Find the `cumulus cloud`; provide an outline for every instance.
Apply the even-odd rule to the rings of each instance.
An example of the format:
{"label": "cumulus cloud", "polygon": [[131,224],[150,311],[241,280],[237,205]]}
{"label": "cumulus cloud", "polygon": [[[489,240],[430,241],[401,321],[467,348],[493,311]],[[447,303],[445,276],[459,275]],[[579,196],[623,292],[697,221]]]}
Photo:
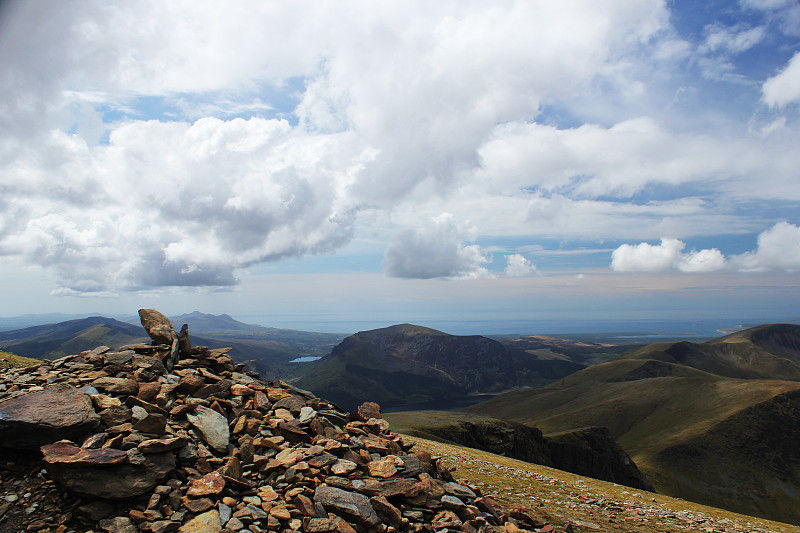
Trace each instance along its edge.
{"label": "cumulus cloud", "polygon": [[[89,0],[67,7],[12,1],[0,33],[0,89],[0,186],[7,203],[0,217],[0,251],[54,269],[64,290],[96,292],[177,285],[228,285],[236,282],[237,271],[255,263],[336,250],[350,240],[359,213],[371,208],[394,209],[416,191],[443,196],[480,166],[479,150],[499,123],[535,117],[545,99],[569,97],[596,78],[608,76],[620,58],[644,45],[670,23],[666,7],[658,0],[596,2],[475,4],[458,2],[376,4],[357,0],[309,6],[276,3],[148,2],[132,6]],[[387,252],[388,270],[400,276],[481,276],[485,257],[476,246],[462,246],[450,222],[440,222],[434,232],[450,246],[429,268],[404,267],[395,255],[402,243],[414,250],[425,249],[426,237],[410,229]],[[233,112],[253,117],[248,120],[230,118]]]}
{"label": "cumulus cloud", "polygon": [[623,244],[612,252],[611,269],[618,272],[664,272],[674,269],[684,272],[693,273],[713,272],[728,268],[743,272],[756,272],[772,270],[800,271],[800,227],[784,221],[776,224],[758,235],[756,250],[728,257],[716,248],[683,253],[685,243],[677,239],[661,239],[661,245],[652,245],[646,242],[635,245]]}
{"label": "cumulus cloud", "polygon": [[711,272],[721,270],[726,267],[726,258],[719,249],[714,248],[712,249],[705,249],[688,253],[681,256],[677,264],[678,271],[694,273]]}
{"label": "cumulus cloud", "polygon": [[776,224],[771,228],[758,235],[757,248],[750,252],[732,257],[731,262],[736,269],[745,271],[784,270],[792,271],[800,270],[800,227],[794,225],[784,221]]}
{"label": "cumulus cloud", "polygon": [[661,239],[661,245],[652,245],[648,243],[641,243],[637,245],[623,244],[612,252],[612,258],[611,269],[620,272],[660,272],[672,269],[678,260],[685,245],[682,241],[675,239]]}
{"label": "cumulus cloud", "polygon": [[[16,198],[12,209],[4,210],[0,234],[0,253],[21,255],[36,264],[53,268],[66,288],[80,291],[125,290],[164,286],[229,285],[236,282],[235,270],[255,263],[334,250],[350,239],[355,208],[341,193],[353,179],[351,174],[371,156],[348,133],[298,138],[286,121],[258,119],[223,121],[207,117],[194,123],[129,122],[112,131],[108,146],[89,147],[78,137],[54,133],[45,167],[30,150],[18,156],[17,180],[4,180],[5,191]],[[54,185],[59,195],[43,194]],[[51,186],[53,174],[61,178]]]}
{"label": "cumulus cloud", "polygon": [[683,253],[686,244],[681,240],[670,238],[664,238],[659,245],[652,245],[648,243],[641,243],[636,245],[624,244],[612,251],[611,269],[618,272],[664,272],[675,269],[684,272],[696,273],[717,271],[725,268],[726,260],[722,253],[717,248]]}
{"label": "cumulus cloud", "polygon": [[482,265],[490,261],[477,245],[465,245],[464,242],[471,229],[457,223],[450,213],[442,213],[419,228],[404,230],[399,234],[386,250],[383,265],[387,274],[393,277],[422,279],[439,278],[476,278],[489,276],[489,272]]}
{"label": "cumulus cloud", "polygon": [[520,254],[511,254],[506,257],[507,265],[505,269],[505,275],[509,277],[524,277],[532,275],[536,272],[536,266],[527,258]]}
{"label": "cumulus cloud", "polygon": [[800,102],[800,52],[796,52],[790,60],[786,67],[776,75],[766,80],[762,87],[763,100],[771,107],[782,107],[795,102]]}

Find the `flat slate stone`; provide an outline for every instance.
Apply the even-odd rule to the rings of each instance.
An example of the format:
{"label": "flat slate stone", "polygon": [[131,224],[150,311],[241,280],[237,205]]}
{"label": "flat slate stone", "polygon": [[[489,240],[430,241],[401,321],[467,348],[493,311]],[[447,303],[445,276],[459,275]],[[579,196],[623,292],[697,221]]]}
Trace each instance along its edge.
{"label": "flat slate stone", "polygon": [[41,447],[44,460],[49,464],[63,464],[92,466],[113,465],[127,462],[128,456],[126,452],[122,450],[107,448],[92,449],[88,448],[81,448],[64,443],[59,442],[47,445]]}
{"label": "flat slate stone", "polygon": [[219,511],[214,509],[199,515],[190,520],[181,526],[178,531],[185,533],[219,533],[222,528]]}
{"label": "flat slate stone", "polygon": [[230,433],[227,418],[214,410],[204,406],[198,406],[193,413],[188,413],[187,417],[191,425],[200,432],[203,438],[211,447],[220,452],[225,452],[230,440]]}
{"label": "flat slate stone", "polygon": [[100,420],[92,405],[90,397],[69,384],[58,384],[49,387],[45,390],[26,394],[0,403],[0,447],[19,448],[36,448],[63,439],[73,439],[87,436],[98,424]]}
{"label": "flat slate stone", "polygon": [[379,523],[380,521],[368,498],[362,494],[350,492],[333,487],[325,486],[321,486],[316,488],[314,495],[314,501],[347,515],[363,525],[373,526]]}
{"label": "flat slate stone", "polygon": [[48,463],[48,469],[62,486],[78,495],[92,498],[96,497],[113,500],[122,500],[144,494],[151,490],[171,471],[175,469],[175,457],[171,451],[158,454],[148,454],[145,461],[140,465],[134,465],[125,463],[102,466],[82,464],[72,464],[60,462]]}

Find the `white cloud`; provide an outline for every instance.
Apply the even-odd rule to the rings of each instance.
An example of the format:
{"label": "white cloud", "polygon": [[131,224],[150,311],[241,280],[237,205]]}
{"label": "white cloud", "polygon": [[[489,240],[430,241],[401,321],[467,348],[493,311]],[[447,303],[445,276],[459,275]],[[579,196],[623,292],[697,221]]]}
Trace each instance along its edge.
{"label": "white cloud", "polygon": [[659,246],[646,243],[641,243],[637,245],[623,244],[612,252],[611,268],[618,272],[663,272],[672,269],[680,259],[685,245],[681,240],[664,238]]}
{"label": "white cloud", "polygon": [[719,249],[714,248],[712,249],[705,249],[688,253],[681,256],[677,264],[678,271],[694,273],[713,272],[724,269],[726,265],[726,259]]}
{"label": "white cloud", "polygon": [[753,9],[763,10],[767,11],[772,10],[779,9],[792,3],[793,0],[739,0],[742,6]]}
{"label": "white cloud", "polygon": [[716,272],[727,268],[743,272],[756,272],[772,270],[800,271],[800,227],[786,222],[780,222],[759,234],[755,250],[726,258],[718,248],[706,249],[684,253],[685,243],[677,239],[661,239],[661,245],[642,243],[637,245],[623,244],[612,252],[611,269],[620,272],[664,272],[674,269],[690,273]]}
{"label": "white cloud", "polygon": [[507,265],[505,269],[505,275],[509,277],[524,277],[532,275],[536,272],[536,266],[531,261],[520,254],[513,254],[506,256]]}
{"label": "white cloud", "polygon": [[746,271],[785,270],[789,271],[800,270],[800,227],[791,224],[784,221],[776,224],[771,228],[758,235],[757,249],[731,258],[732,265],[739,270]]}
{"label": "white cloud", "polygon": [[776,75],[766,80],[762,87],[763,99],[770,107],[783,107],[791,103],[800,102],[800,52],[796,52],[784,69]]}
{"label": "white cloud", "polygon": [[[334,250],[350,239],[356,207],[343,193],[353,180],[352,176],[371,155],[351,134],[296,136],[286,121],[259,119],[224,121],[208,118],[192,123],[129,122],[118,127],[111,134],[109,146],[89,147],[78,138],[56,133],[51,141],[45,167],[30,150],[19,155],[16,170],[2,184],[15,199],[13,207],[0,212],[0,253],[25,256],[30,262],[55,268],[65,288],[95,292],[107,289],[128,290],[155,286],[226,285],[236,283],[235,270],[259,262]],[[55,185],[59,194],[47,197],[42,193]],[[58,183],[51,185],[51,175],[60,175]]]}
{"label": "white cloud", "polygon": [[637,245],[623,244],[612,252],[611,269],[618,272],[664,272],[676,269],[682,272],[695,273],[712,272],[722,270],[726,265],[726,259],[718,249],[706,249],[684,253],[685,243],[679,239],[663,238],[660,245],[653,245],[646,243],[641,243]]}
{"label": "white cloud", "polygon": [[392,277],[424,279],[437,278],[473,278],[488,277],[489,273],[482,265],[490,261],[477,245],[465,245],[464,241],[472,230],[457,223],[451,214],[443,213],[416,229],[408,229],[401,232],[386,250],[383,265],[387,274]]}
{"label": "white cloud", "polygon": [[710,51],[724,51],[734,53],[739,53],[748,50],[760,42],[765,37],[767,29],[764,25],[750,28],[742,24],[738,24],[734,26],[724,26],[719,24],[715,24],[705,27],[706,39],[702,49]]}

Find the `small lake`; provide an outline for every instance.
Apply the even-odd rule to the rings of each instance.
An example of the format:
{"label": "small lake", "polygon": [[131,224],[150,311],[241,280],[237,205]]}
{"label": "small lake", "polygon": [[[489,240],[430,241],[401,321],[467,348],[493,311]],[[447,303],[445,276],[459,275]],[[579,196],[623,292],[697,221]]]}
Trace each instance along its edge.
{"label": "small lake", "polygon": [[322,358],[320,357],[322,356],[302,356],[289,361],[291,363],[303,363],[316,361]]}

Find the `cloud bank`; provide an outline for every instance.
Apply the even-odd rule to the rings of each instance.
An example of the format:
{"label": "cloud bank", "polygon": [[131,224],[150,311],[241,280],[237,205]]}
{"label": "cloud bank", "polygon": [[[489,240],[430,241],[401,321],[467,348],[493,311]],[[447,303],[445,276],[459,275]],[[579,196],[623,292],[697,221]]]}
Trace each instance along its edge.
{"label": "cloud bank", "polygon": [[67,6],[9,1],[0,15],[0,253],[54,271],[61,293],[102,293],[172,287],[231,287],[253,265],[339,251],[369,230],[382,247],[374,255],[390,277],[473,279],[493,275],[530,276],[537,267],[521,254],[510,254],[496,272],[475,238],[520,240],[520,246],[548,239],[642,240],[674,234],[659,245],[624,245],[611,257],[614,270],[709,272],[735,263],[741,271],[769,268],[778,261],[759,249],[738,260],[714,249],[685,252],[685,240],[694,235],[715,235],[731,227],[741,233],[762,231],[774,218],[752,214],[751,203],[759,200],[800,201],[798,129],[788,108],[800,99],[797,54],[761,80],[763,102],[752,102],[769,120],[740,119],[754,110],[707,109],[687,66],[713,59],[725,73],[742,53],[766,45],[774,14],[792,6],[752,0],[742,8],[762,15],[758,21],[734,25],[707,24],[698,42],[688,42],[670,23],[670,7],[661,0],[446,2],[377,3],[364,1],[300,4],[195,1],[116,3],[88,0]]}

